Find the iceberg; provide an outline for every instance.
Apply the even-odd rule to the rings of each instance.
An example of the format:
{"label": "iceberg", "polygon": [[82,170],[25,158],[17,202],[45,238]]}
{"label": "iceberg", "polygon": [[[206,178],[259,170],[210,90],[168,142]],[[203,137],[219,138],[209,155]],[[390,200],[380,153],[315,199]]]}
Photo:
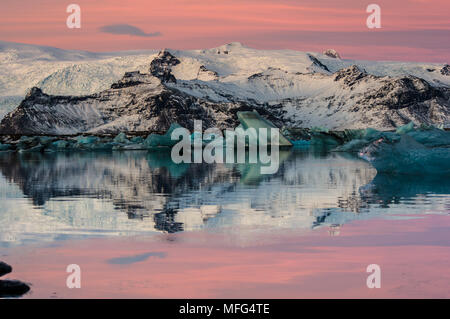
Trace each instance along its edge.
{"label": "iceberg", "polygon": [[33,147],[39,144],[39,137],[34,137],[22,136],[19,140],[16,146],[18,150],[25,150]]}
{"label": "iceberg", "polygon": [[127,137],[125,133],[122,132],[118,134],[113,140],[113,142],[121,144],[129,144],[130,142]]}
{"label": "iceberg", "polygon": [[411,137],[418,142],[426,146],[431,147],[441,147],[450,146],[450,131],[446,131],[433,127],[427,127],[423,128],[406,133]]}
{"label": "iceberg", "polygon": [[25,148],[19,149],[18,153],[33,152],[39,152],[43,151],[45,147],[42,144],[38,143],[37,145],[27,148]]}
{"label": "iceberg", "polygon": [[0,143],[0,151],[8,151],[12,149],[10,148],[12,148],[10,144],[4,144]]}
{"label": "iceberg", "polygon": [[[246,130],[249,128],[254,128],[258,132],[260,128],[264,128],[269,129],[276,128],[276,126],[268,120],[263,117],[261,117],[257,111],[240,111],[242,112],[237,112],[237,116],[241,124],[242,128]],[[292,143],[284,136],[280,132],[279,137],[279,147],[291,147]]]}
{"label": "iceberg", "polygon": [[399,139],[400,137],[399,135],[393,132],[384,132],[376,130],[371,128],[367,128],[367,129],[347,131],[343,140],[346,141],[344,144],[337,146],[333,151],[354,152],[358,152],[364,147],[378,139],[383,138],[390,141],[394,141]]}
{"label": "iceberg", "polygon": [[130,143],[135,144],[143,144],[144,140],[144,138],[140,136],[136,136],[138,137],[133,137],[130,141]]}
{"label": "iceberg", "polygon": [[410,174],[450,174],[450,147],[440,147],[430,148],[418,142],[408,134],[403,134],[398,141],[390,141],[384,138],[381,138],[367,146],[360,151],[359,156],[372,164],[376,168],[378,172],[387,173]]}
{"label": "iceberg", "polygon": [[51,145],[50,148],[56,150],[63,150],[68,149],[71,145],[71,143],[65,140],[56,140],[58,141],[54,141]]}
{"label": "iceberg", "polygon": [[311,143],[311,141],[309,140],[290,140],[294,148],[306,148],[310,147]]}
{"label": "iceberg", "polygon": [[446,174],[450,173],[450,132],[432,126],[422,125],[416,128],[415,123],[411,122],[403,126],[397,128],[395,132],[384,132],[369,128],[362,130],[350,130],[342,132],[320,132],[320,139],[324,144],[331,140],[336,142],[343,141],[343,144],[339,145],[332,150],[334,151],[347,152],[357,152],[359,156],[369,162],[380,172],[411,174],[441,173]]}
{"label": "iceberg", "polygon": [[93,136],[77,136],[76,139],[78,145],[90,145],[95,143],[99,141],[99,137]]}
{"label": "iceberg", "polygon": [[172,123],[168,130],[164,135],[156,134],[151,134],[145,139],[143,143],[147,148],[166,147],[171,147],[175,145],[175,144],[179,142],[179,139],[175,140],[172,140],[171,136],[173,131],[177,128],[178,128],[182,127],[177,123]]}
{"label": "iceberg", "polygon": [[399,127],[396,129],[396,133],[399,134],[405,134],[414,131],[414,122],[411,122],[407,124]]}
{"label": "iceberg", "polygon": [[311,132],[312,136],[310,144],[316,146],[337,146],[341,144],[341,141],[335,136],[326,132]]}
{"label": "iceberg", "polygon": [[76,149],[85,150],[90,150],[95,148],[95,144],[99,142],[100,140],[100,138],[95,136],[78,136],[75,138],[76,142],[73,147]]}

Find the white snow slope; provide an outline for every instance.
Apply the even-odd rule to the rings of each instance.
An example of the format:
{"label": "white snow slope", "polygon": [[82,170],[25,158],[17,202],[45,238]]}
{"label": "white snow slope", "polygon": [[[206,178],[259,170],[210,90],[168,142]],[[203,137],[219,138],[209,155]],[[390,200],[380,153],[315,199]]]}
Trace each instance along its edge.
{"label": "white snow slope", "polygon": [[[388,79],[392,77],[414,76],[426,80],[431,86],[450,88],[450,76],[441,74],[442,64],[430,63],[359,61],[333,58],[317,53],[311,53],[288,50],[259,50],[246,47],[238,43],[233,43],[211,49],[186,51],[168,50],[182,62],[172,68],[172,73],[178,81],[174,84],[167,84],[194,96],[206,98],[213,101],[228,102],[230,98],[272,104],[283,103],[286,111],[293,120],[308,126],[318,126],[333,127],[330,123],[330,106],[328,102],[331,95],[337,104],[350,103],[353,96],[366,91],[381,88],[383,81],[374,80],[370,77],[347,92],[330,75],[341,69],[354,65],[371,75]],[[59,95],[83,95],[98,92],[107,89],[128,71],[139,71],[147,73],[150,63],[160,50],[142,51],[131,51],[111,53],[97,53],[62,50],[54,48],[5,42],[0,42],[0,119],[20,103],[29,88],[36,86],[48,94]],[[344,127],[349,115],[343,110],[339,116],[333,115],[334,127]],[[333,114],[339,113],[340,108],[332,109]]]}

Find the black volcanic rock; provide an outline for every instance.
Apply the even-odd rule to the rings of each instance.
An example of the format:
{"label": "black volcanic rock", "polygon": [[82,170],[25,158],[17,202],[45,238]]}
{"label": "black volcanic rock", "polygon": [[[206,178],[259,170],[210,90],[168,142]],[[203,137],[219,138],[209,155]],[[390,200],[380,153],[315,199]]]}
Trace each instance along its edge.
{"label": "black volcanic rock", "polygon": [[[20,281],[16,280],[0,280],[0,298],[11,297],[19,297],[26,293],[30,290],[30,287],[26,284]],[[4,262],[0,261],[0,277],[7,274],[12,272],[12,267]]]}
{"label": "black volcanic rock", "polygon": [[323,54],[327,56],[332,58],[341,59],[341,57],[337,51],[333,49],[328,49],[324,51]]}
{"label": "black volcanic rock", "polygon": [[337,71],[334,75],[334,81],[343,81],[346,85],[351,86],[355,85],[354,84],[368,75],[365,70],[361,70],[358,66],[354,65],[351,66]]}
{"label": "black volcanic rock", "polygon": [[9,265],[1,261],[0,262],[0,277],[12,272],[12,267]]}
{"label": "black volcanic rock", "polygon": [[16,280],[0,280],[0,298],[11,297],[19,297],[23,295],[29,291],[30,287],[26,284],[20,281]]}
{"label": "black volcanic rock", "polygon": [[123,77],[122,79],[117,82],[112,84],[111,87],[113,89],[119,89],[138,85],[143,83],[145,83],[141,81],[140,82],[139,77],[143,76],[139,71],[136,71],[132,72],[126,72]]}
{"label": "black volcanic rock", "polygon": [[164,49],[164,50],[160,51],[157,57],[151,62],[150,69],[150,73],[154,76],[160,79],[163,83],[168,82],[176,83],[176,79],[171,72],[172,67],[179,64],[181,60],[179,60],[168,51]]}
{"label": "black volcanic rock", "polygon": [[443,97],[442,92],[430,85],[425,80],[411,76],[407,76],[387,82],[372,95],[366,97],[368,98],[377,99],[377,102],[387,105],[392,109],[396,109],[409,106],[429,100],[433,98]]}

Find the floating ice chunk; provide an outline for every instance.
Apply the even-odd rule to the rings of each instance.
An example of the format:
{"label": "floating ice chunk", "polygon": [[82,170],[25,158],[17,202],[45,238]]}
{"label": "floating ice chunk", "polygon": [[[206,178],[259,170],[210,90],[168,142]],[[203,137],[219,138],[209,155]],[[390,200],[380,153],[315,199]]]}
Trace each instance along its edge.
{"label": "floating ice chunk", "polygon": [[95,136],[77,136],[76,138],[77,144],[82,145],[86,145],[93,144],[99,141],[99,138]]}
{"label": "floating ice chunk", "polygon": [[178,124],[173,122],[168,130],[164,135],[155,134],[151,134],[147,137],[143,143],[147,148],[162,147],[171,147],[175,145],[180,140],[172,140],[171,137],[172,132],[177,128],[178,128],[182,127]]}
{"label": "floating ice chunk", "polygon": [[0,143],[0,151],[6,151],[11,150],[12,146],[9,144],[4,144]]}
{"label": "floating ice chunk", "polygon": [[409,132],[414,131],[414,122],[411,122],[407,124],[399,127],[396,129],[396,133],[399,134],[405,134]]}
{"label": "floating ice chunk", "polygon": [[358,151],[368,144],[368,141],[364,139],[354,139],[349,142],[339,146],[334,149],[334,151],[353,152],[351,151],[355,152]]}
{"label": "floating ice chunk", "polygon": [[294,148],[305,148],[310,146],[311,144],[311,140],[290,140]]}
{"label": "floating ice chunk", "polygon": [[36,145],[29,148],[21,149],[19,149],[18,153],[33,152],[39,152],[43,151],[45,147],[40,143]]}
{"label": "floating ice chunk", "polygon": [[331,134],[328,134],[328,132],[312,132],[311,145],[320,146],[337,146],[341,144],[342,143],[340,139],[338,137]]}
{"label": "floating ice chunk", "polygon": [[[241,112],[237,112],[237,116],[241,124],[242,128],[246,130],[250,128],[254,128],[258,134],[260,129],[265,129],[270,130],[268,129],[278,128],[274,124],[265,118],[259,115],[258,111],[245,111]],[[278,146],[292,146],[291,142],[284,136],[279,132],[279,137]],[[267,136],[270,136],[270,132],[268,132]],[[266,142],[271,143],[270,139]],[[258,136],[258,142],[259,140],[259,134]]]}
{"label": "floating ice chunk", "polygon": [[129,144],[130,142],[127,137],[125,133],[122,132],[118,134],[113,140],[113,142],[123,144]]}
{"label": "floating ice chunk", "polygon": [[398,142],[382,138],[372,143],[366,147],[359,153],[360,157],[370,162],[376,168],[378,172],[382,172],[408,174],[450,174],[450,148],[441,147],[437,148],[429,148],[418,142],[406,134],[401,136]]}
{"label": "floating ice chunk", "polygon": [[84,150],[88,150],[95,149],[97,145],[100,141],[100,138],[95,136],[78,136],[75,138],[76,142],[73,147],[76,149]]}
{"label": "floating ice chunk", "polygon": [[17,149],[20,150],[25,150],[33,147],[39,144],[39,137],[32,137],[22,136],[19,140],[17,144]]}
{"label": "floating ice chunk", "polygon": [[140,136],[136,136],[138,137],[133,137],[130,141],[131,143],[136,144],[142,144],[144,142],[144,138]]}
{"label": "floating ice chunk", "polygon": [[376,130],[371,128],[360,130],[353,130],[345,132],[344,140],[349,140],[342,145],[337,146],[333,151],[358,152],[364,147],[377,140],[381,138],[392,142],[400,140],[400,135],[393,132],[384,132]]}
{"label": "floating ice chunk", "polygon": [[39,138],[38,136],[39,143],[43,145],[43,146],[47,146],[51,144],[54,140],[55,142],[55,138],[53,137],[44,136],[40,136]]}
{"label": "floating ice chunk", "polygon": [[57,140],[52,143],[50,147],[53,149],[57,150],[61,150],[66,149],[72,144],[65,140]]}
{"label": "floating ice chunk", "polygon": [[412,131],[407,133],[407,135],[412,137],[413,139],[422,144],[429,147],[433,147],[450,146],[450,131],[446,131],[433,127],[429,128],[423,128],[419,130]]}

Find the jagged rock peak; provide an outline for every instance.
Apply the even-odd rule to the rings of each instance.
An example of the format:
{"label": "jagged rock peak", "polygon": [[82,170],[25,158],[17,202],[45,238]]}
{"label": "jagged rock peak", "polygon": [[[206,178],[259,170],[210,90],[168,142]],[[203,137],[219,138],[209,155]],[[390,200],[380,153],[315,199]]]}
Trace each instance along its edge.
{"label": "jagged rock peak", "polygon": [[111,85],[111,89],[120,89],[124,88],[131,87],[143,84],[150,84],[153,86],[160,84],[160,79],[156,78],[155,77],[148,74],[143,74],[139,72],[141,71],[133,71],[131,72],[126,72],[123,77],[123,78],[116,82]]}
{"label": "jagged rock peak", "polygon": [[157,59],[163,60],[173,65],[179,64],[180,62],[175,56],[170,53],[168,49],[164,48],[158,54]]}
{"label": "jagged rock peak", "polygon": [[330,72],[330,71],[326,65],[325,65],[318,59],[312,55],[308,53],[307,55],[308,57],[312,62],[312,66],[308,68],[310,70],[314,72],[314,66],[319,68],[328,72]]}
{"label": "jagged rock peak", "polygon": [[328,49],[324,51],[323,50],[323,55],[325,55],[332,58],[341,59],[341,57],[337,51],[333,49]]}
{"label": "jagged rock peak", "polygon": [[447,64],[441,69],[440,73],[443,75],[450,76],[450,65],[448,64]]}
{"label": "jagged rock peak", "polygon": [[36,87],[31,87],[33,88],[29,89],[27,93],[25,98],[29,98],[35,96],[39,96],[44,94],[42,90],[40,88]]}
{"label": "jagged rock peak", "polygon": [[169,82],[176,83],[176,79],[171,72],[172,67],[181,63],[179,59],[172,55],[167,49],[162,49],[159,53],[156,58],[153,59],[150,66],[150,73],[154,76],[158,78],[163,82]]}
{"label": "jagged rock peak", "polygon": [[198,80],[208,81],[212,80],[217,81],[219,78],[218,73],[214,71],[208,69],[203,65],[201,65],[198,72],[197,77]]}
{"label": "jagged rock peak", "polygon": [[346,85],[351,86],[357,82],[359,80],[367,76],[368,75],[366,71],[364,69],[362,70],[357,66],[356,65],[352,65],[352,66],[345,68],[342,69],[336,72],[335,75],[334,81],[339,81],[343,80]]}

